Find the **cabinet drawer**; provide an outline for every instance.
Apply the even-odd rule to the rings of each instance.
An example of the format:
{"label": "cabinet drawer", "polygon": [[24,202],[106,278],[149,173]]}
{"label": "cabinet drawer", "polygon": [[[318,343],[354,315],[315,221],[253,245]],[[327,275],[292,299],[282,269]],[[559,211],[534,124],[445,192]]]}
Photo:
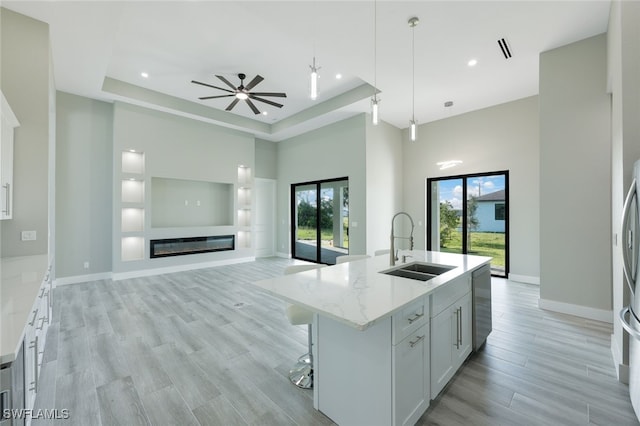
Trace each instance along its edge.
{"label": "cabinet drawer", "polygon": [[436,316],[445,309],[467,293],[471,291],[471,277],[470,273],[466,273],[447,284],[437,289],[431,296],[431,316],[432,318]]}
{"label": "cabinet drawer", "polygon": [[429,316],[429,307],[428,303],[425,303],[425,297],[421,297],[405,307],[393,316],[393,331],[392,340],[394,345],[406,338],[410,334],[428,322]]}

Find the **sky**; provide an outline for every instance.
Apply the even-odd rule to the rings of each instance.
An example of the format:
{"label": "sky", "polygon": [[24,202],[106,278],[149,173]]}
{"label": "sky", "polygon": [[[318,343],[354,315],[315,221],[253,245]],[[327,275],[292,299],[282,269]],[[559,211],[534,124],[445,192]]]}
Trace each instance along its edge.
{"label": "sky", "polygon": [[[505,179],[504,175],[496,175],[494,176],[483,176],[467,178],[468,190],[468,195],[476,196],[489,194],[500,190],[505,189]],[[439,185],[439,196],[440,202],[448,201],[453,205],[454,209],[462,209],[462,179],[450,179],[446,180],[433,181]]]}

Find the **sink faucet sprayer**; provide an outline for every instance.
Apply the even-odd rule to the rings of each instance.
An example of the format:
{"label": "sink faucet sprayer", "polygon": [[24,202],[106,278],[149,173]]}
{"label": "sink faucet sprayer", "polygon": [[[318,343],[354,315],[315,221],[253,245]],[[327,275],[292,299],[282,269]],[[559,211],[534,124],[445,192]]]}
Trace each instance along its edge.
{"label": "sink faucet sprayer", "polygon": [[[404,212],[398,212],[393,216],[392,220],[390,242],[390,266],[394,266],[397,259],[398,261],[397,255],[395,251],[395,246],[394,242],[395,238],[409,239],[410,245],[410,250],[413,250],[414,245],[413,240],[414,223],[411,217],[408,213]],[[399,215],[406,215],[409,219],[411,223],[411,233],[409,237],[396,237],[394,234],[394,219]]]}

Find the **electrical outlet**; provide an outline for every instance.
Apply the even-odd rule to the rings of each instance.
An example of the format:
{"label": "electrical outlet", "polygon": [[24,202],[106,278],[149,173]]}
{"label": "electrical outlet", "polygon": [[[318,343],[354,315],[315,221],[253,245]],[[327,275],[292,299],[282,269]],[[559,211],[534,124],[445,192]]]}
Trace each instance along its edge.
{"label": "electrical outlet", "polygon": [[90,265],[88,261],[85,261],[83,267],[84,265],[84,269],[89,269]]}
{"label": "electrical outlet", "polygon": [[22,231],[21,234],[21,240],[24,241],[35,241],[36,239],[36,231],[34,230],[32,231]]}

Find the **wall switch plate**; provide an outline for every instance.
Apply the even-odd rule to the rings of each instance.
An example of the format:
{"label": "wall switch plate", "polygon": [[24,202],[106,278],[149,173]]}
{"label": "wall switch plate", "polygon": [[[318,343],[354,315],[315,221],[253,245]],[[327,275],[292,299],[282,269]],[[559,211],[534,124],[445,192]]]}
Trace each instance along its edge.
{"label": "wall switch plate", "polygon": [[35,241],[36,239],[36,231],[34,230],[32,231],[22,231],[21,234],[21,240],[24,241]]}
{"label": "wall switch plate", "polygon": [[83,267],[84,265],[84,269],[89,269],[90,264],[89,263],[88,261],[85,261]]}

